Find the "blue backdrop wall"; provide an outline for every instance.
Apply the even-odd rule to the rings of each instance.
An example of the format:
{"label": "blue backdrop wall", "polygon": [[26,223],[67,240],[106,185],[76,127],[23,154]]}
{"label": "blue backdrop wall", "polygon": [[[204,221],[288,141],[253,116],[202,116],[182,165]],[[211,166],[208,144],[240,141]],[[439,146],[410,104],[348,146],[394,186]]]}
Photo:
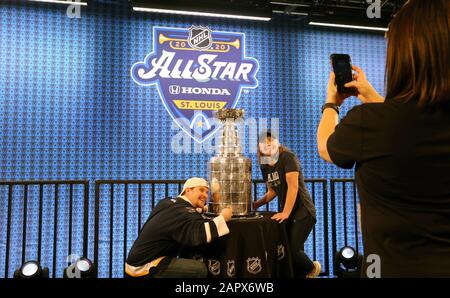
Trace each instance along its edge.
{"label": "blue backdrop wall", "polygon": [[[207,162],[212,155],[204,152],[176,154],[171,149],[172,138],[180,133],[161,103],[156,87],[138,86],[129,75],[131,66],[152,51],[152,26],[188,28],[193,24],[207,26],[214,30],[246,33],[246,55],[258,59],[260,67],[257,76],[259,86],[242,95],[237,107],[245,109],[247,116],[254,118],[279,119],[281,140],[299,156],[305,178],[328,178],[353,177],[353,171],[341,170],[320,160],[316,150],[316,130],[320,117],[320,108],[324,101],[330,67],[329,58],[330,53],[349,53],[354,64],[364,69],[369,79],[377,90],[383,92],[384,66],[386,45],[382,35],[375,34],[314,29],[307,26],[303,19],[278,16],[272,22],[262,22],[167,16],[132,12],[123,2],[93,5],[81,8],[81,18],[69,19],[64,6],[12,1],[1,2],[0,9],[0,180],[85,179],[92,181],[99,179],[183,179],[193,176],[207,176]],[[0,191],[0,267],[4,269],[5,253],[7,197]],[[10,256],[10,274],[21,262],[22,228],[14,228],[11,232],[11,247],[19,247]],[[20,202],[12,206],[13,213],[12,226],[19,227],[23,212]],[[253,179],[261,178],[254,154],[247,150],[245,154],[253,159]],[[35,244],[36,232],[30,229],[27,245]],[[52,228],[44,229],[43,239],[53,239]],[[122,276],[122,264],[115,264],[114,276]],[[348,99],[343,112],[359,102],[355,99]],[[28,212],[32,221],[36,211],[31,200]],[[92,256],[93,228],[91,224],[89,249]],[[59,227],[63,243],[66,226],[62,222]],[[61,203],[59,215],[64,218],[67,206]],[[61,250],[58,262],[64,263],[67,253]],[[75,236],[74,244],[79,250],[82,237]],[[36,251],[32,249],[27,252],[27,259],[35,257]],[[51,250],[44,253],[43,260],[52,258]],[[77,212],[82,215],[81,199],[76,205]],[[135,237],[130,231],[128,248]],[[78,216],[73,219],[82,225],[82,217]],[[93,206],[93,191],[89,205]],[[248,140],[243,140],[244,146],[248,147]],[[92,224],[93,209],[89,212]],[[109,249],[103,243],[100,249]],[[105,276],[107,268],[99,273]],[[0,277],[6,276],[0,268]],[[52,227],[54,222],[48,221],[48,226]],[[117,246],[118,254],[123,250]],[[323,245],[316,239],[317,245]]]}

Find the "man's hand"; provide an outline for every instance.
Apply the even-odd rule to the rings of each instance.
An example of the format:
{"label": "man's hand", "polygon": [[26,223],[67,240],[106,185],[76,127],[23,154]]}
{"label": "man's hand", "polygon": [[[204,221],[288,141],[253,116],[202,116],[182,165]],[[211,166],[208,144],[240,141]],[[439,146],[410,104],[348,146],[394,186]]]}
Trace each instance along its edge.
{"label": "man's hand", "polygon": [[222,208],[221,215],[224,217],[225,221],[229,221],[232,217],[233,213],[231,208],[227,207],[223,209]]}
{"label": "man's hand", "polygon": [[281,223],[289,218],[289,215],[283,212],[279,213],[277,213],[270,218],[277,221],[280,223]]}

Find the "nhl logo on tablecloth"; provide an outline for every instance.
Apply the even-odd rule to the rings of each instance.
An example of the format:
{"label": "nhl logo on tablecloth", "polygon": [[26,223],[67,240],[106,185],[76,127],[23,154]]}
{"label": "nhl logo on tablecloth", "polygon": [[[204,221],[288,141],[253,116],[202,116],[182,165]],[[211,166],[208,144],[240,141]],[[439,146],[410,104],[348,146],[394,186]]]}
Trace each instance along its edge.
{"label": "nhl logo on tablecloth", "polygon": [[247,264],[247,271],[252,274],[258,274],[262,269],[261,259],[257,257],[251,257],[253,258],[249,258],[246,260]]}
{"label": "nhl logo on tablecloth", "polygon": [[208,260],[208,269],[211,274],[215,275],[219,275],[220,273],[220,262],[217,260],[210,260],[212,259]]}
{"label": "nhl logo on tablecloth", "polygon": [[234,277],[236,273],[235,266],[235,261],[233,260],[229,260],[227,263],[227,276],[230,277]]}
{"label": "nhl logo on tablecloth", "polygon": [[282,260],[285,256],[285,247],[281,244],[277,246],[277,252],[278,260]]}

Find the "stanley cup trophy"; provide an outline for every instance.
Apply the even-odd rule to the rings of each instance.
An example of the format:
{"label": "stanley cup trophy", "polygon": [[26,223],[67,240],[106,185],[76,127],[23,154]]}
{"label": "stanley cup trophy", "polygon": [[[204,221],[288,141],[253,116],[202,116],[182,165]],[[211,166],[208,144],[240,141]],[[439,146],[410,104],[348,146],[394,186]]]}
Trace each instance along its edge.
{"label": "stanley cup trophy", "polygon": [[210,185],[211,189],[210,206],[209,210],[218,215],[224,207],[232,207],[234,216],[248,216],[251,203],[252,175],[251,168],[251,160],[242,155],[242,148],[239,143],[238,132],[236,124],[236,120],[243,119],[244,114],[244,110],[240,109],[222,109],[217,112],[216,117],[223,123],[223,127],[217,147],[217,152],[215,156],[211,158],[208,165]]}

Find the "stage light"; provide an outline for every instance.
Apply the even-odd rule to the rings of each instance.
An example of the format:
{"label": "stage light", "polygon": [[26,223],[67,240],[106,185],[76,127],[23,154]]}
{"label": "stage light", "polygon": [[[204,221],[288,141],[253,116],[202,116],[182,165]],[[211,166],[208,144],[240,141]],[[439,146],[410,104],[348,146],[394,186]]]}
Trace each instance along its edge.
{"label": "stage light", "polygon": [[70,1],[62,0],[30,0],[28,1],[35,2],[43,2],[48,3],[61,4],[74,5],[78,5],[87,6],[87,2],[85,1],[79,0],[81,1],[69,0]]}
{"label": "stage light", "polygon": [[17,269],[14,273],[14,278],[47,278],[49,277],[49,273],[48,268],[41,268],[40,264],[36,261],[28,261],[23,264],[20,269]]}
{"label": "stage light", "polygon": [[87,258],[83,257],[81,257],[71,264],[71,265],[64,269],[63,277],[66,278],[96,278],[96,273],[95,266],[92,261]]}
{"label": "stage light", "polygon": [[335,256],[334,270],[337,277],[344,278],[356,278],[360,277],[362,261],[362,256],[353,248],[349,246],[345,246],[338,251]]}
{"label": "stage light", "polygon": [[214,2],[208,1],[195,1],[190,2],[184,1],[166,1],[132,0],[133,11],[174,14],[198,16],[214,17],[253,20],[267,21],[271,20],[272,12],[270,4],[259,1],[218,1]]}

